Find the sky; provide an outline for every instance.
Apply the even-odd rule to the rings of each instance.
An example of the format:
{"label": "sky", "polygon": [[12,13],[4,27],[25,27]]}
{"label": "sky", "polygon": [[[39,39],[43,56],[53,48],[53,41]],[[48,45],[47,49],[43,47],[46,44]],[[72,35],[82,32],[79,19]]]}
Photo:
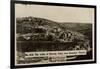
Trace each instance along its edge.
{"label": "sky", "polygon": [[18,17],[22,17],[31,16],[36,17],[43,18],[51,20],[58,22],[68,22],[77,23],[75,22],[80,23],[94,23],[94,9],[93,8],[89,8],[75,7],[71,7],[65,6],[67,7],[59,6],[53,6],[45,5],[47,6],[43,5],[33,5],[35,4],[31,5],[19,4],[15,4],[15,18]]}

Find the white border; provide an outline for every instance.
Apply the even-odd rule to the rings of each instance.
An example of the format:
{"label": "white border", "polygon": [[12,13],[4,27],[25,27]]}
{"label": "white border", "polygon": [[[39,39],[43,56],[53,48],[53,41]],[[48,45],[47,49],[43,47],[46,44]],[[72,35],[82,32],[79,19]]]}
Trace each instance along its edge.
{"label": "white border", "polygon": [[[73,63],[73,62],[76,62],[77,63],[77,62],[88,62],[88,61],[94,61],[95,60],[95,56],[94,55],[96,55],[94,54],[94,49],[96,49],[94,48],[94,43],[95,41],[94,41],[94,38],[95,36],[94,35],[95,34],[95,31],[94,30],[96,29],[94,28],[95,27],[94,24],[95,24],[95,21],[92,23],[92,33],[93,35],[92,35],[93,39],[92,39],[92,55],[93,55],[93,59],[92,60],[73,60],[73,61],[66,61],[66,62],[54,62],[54,63],[52,62],[52,63],[47,63],[47,64],[56,64],[56,63]],[[20,65],[22,66],[22,65],[25,65],[26,66],[26,65],[41,65],[41,64],[46,64],[46,63],[35,63],[35,64],[34,63],[29,63],[29,64],[17,64],[16,60],[17,58],[16,58],[17,51],[16,51],[16,18],[15,18],[15,66],[20,66]],[[93,8],[95,13],[94,14],[94,20],[95,20],[95,14],[96,12],[95,12],[95,8]],[[67,7],[67,4],[66,4],[66,7]],[[87,8],[89,8],[87,7]],[[15,3],[16,4],[16,3]],[[37,5],[38,5],[38,4]],[[83,8],[83,7],[82,8]],[[16,13],[15,13],[16,14]],[[16,16],[15,16],[16,17]]]}

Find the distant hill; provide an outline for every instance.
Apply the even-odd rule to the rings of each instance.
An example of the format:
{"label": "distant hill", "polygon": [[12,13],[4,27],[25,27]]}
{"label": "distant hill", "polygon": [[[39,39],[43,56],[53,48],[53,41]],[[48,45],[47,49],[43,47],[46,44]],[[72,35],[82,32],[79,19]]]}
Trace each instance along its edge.
{"label": "distant hill", "polygon": [[17,24],[21,24],[31,26],[29,25],[34,26],[35,25],[36,27],[36,25],[40,26],[44,26],[49,25],[47,26],[54,27],[54,26],[58,27],[59,25],[57,22],[46,19],[42,18],[32,17],[21,17],[23,18],[18,18],[16,19],[17,23]]}
{"label": "distant hill", "polygon": [[77,31],[83,29],[91,29],[92,28],[92,24],[88,23],[71,23],[65,22],[67,23],[60,23],[60,24],[63,28],[68,29],[75,31]]}
{"label": "distant hill", "polygon": [[66,32],[67,31],[69,30],[70,31],[73,33],[76,33],[78,37],[80,35],[85,35],[89,38],[92,38],[92,24],[88,23],[72,23],[66,22],[62,23],[58,22],[60,23],[54,21],[42,18],[32,17],[23,17],[21,18],[16,18],[17,28],[17,33],[22,33],[22,29],[24,33],[25,32],[26,33],[31,32],[31,29],[37,26],[42,26],[46,28],[51,29],[55,27],[62,29],[62,31]]}
{"label": "distant hill", "polygon": [[67,30],[77,31],[83,29],[91,29],[92,28],[92,24],[84,23],[68,23],[70,22],[62,23],[58,23],[54,21],[42,18],[32,17],[23,17],[21,18],[17,18],[16,21],[18,26],[22,25],[27,27],[40,26],[45,26],[46,28],[46,26],[51,28],[56,27],[58,27],[62,29],[66,30],[69,29]]}
{"label": "distant hill", "polygon": [[26,28],[33,28],[37,26],[42,26],[46,28],[50,29],[54,27],[60,27],[60,24],[58,23],[47,19],[34,17],[21,17],[23,18],[18,18],[16,19],[17,27],[17,33],[22,33],[22,26],[24,31],[24,28],[27,32],[29,30]]}

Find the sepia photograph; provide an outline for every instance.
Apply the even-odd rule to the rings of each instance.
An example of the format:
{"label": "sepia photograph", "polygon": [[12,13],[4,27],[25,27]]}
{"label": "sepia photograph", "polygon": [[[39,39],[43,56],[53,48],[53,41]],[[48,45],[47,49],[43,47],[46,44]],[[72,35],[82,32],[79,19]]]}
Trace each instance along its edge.
{"label": "sepia photograph", "polygon": [[12,67],[31,66],[33,67],[38,65],[42,66],[51,65],[57,65],[62,64],[60,65],[67,64],[75,64],[80,63],[78,64],[85,63],[95,63],[96,61],[96,46],[95,42],[96,36],[96,28],[95,30],[96,24],[96,7],[91,5],[75,5],[69,4],[51,3],[36,2],[18,1],[12,1],[12,10],[11,32],[12,36],[11,37],[12,42],[11,43],[11,53],[12,58],[11,65]]}

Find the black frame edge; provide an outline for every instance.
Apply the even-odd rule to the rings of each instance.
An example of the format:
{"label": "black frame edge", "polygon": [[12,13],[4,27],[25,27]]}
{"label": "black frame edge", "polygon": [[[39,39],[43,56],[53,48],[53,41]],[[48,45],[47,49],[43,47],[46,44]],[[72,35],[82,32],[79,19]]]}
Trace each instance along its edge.
{"label": "black frame edge", "polygon": [[14,62],[15,58],[14,54],[15,56],[14,46],[14,42],[15,44],[14,39],[14,27],[15,29],[14,24],[14,20],[15,22],[14,15],[15,14],[14,11],[15,13],[14,8],[15,10],[14,6],[15,8],[14,3],[13,1],[10,1],[10,23],[11,21],[10,26],[10,46],[11,44],[10,50],[11,48],[10,53],[11,53],[10,56],[11,57],[10,60],[10,67],[11,69],[15,68],[15,60]]}
{"label": "black frame edge", "polygon": [[75,4],[63,3],[59,3],[49,2],[45,2],[33,1],[26,1],[14,0],[10,0],[14,2],[14,3],[23,4],[32,4],[41,5],[45,5],[58,6],[66,6],[66,5],[70,7],[84,7],[87,8],[85,7],[89,8],[93,8],[97,6],[95,5],[91,5],[79,4]]}

